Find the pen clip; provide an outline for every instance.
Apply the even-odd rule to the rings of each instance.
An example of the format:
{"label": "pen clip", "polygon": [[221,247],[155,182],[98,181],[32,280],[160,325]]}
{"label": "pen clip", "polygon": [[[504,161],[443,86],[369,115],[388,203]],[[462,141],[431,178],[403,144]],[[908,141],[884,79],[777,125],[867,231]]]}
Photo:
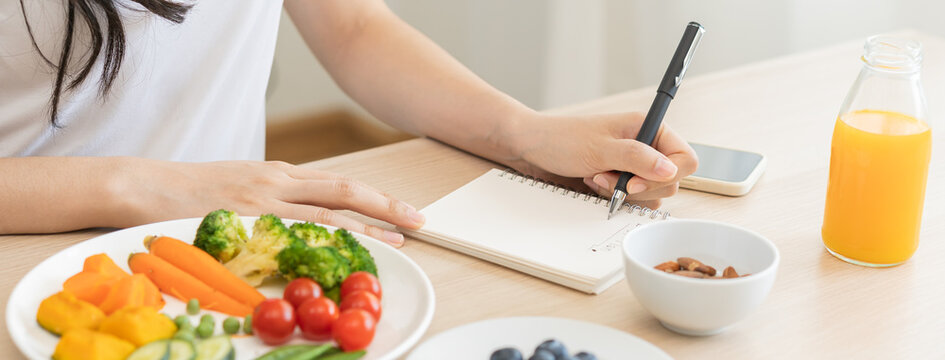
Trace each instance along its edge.
{"label": "pen clip", "polygon": [[683,62],[681,71],[675,78],[675,84],[677,88],[680,84],[688,68],[693,56],[695,51],[703,36],[705,30],[702,26],[697,23],[692,22],[688,25],[697,27],[697,30],[693,40],[690,45],[686,55]]}

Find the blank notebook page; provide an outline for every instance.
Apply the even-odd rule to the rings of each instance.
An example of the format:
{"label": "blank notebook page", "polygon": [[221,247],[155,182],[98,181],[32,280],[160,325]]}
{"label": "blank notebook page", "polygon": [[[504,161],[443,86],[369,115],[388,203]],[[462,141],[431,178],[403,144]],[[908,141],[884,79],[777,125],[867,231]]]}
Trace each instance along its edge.
{"label": "blank notebook page", "polygon": [[[451,243],[452,248],[470,248],[535,270],[526,272],[557,282],[556,278],[564,278],[598,287],[604,282],[614,283],[622,276],[622,260],[619,247],[624,235],[637,226],[657,220],[639,213],[622,209],[611,220],[607,220],[607,200],[573,192],[511,173],[493,169],[478,178],[421,210],[427,220],[423,228],[416,233],[427,235],[428,241],[439,240]],[[534,272],[547,273],[547,277],[538,275]]]}

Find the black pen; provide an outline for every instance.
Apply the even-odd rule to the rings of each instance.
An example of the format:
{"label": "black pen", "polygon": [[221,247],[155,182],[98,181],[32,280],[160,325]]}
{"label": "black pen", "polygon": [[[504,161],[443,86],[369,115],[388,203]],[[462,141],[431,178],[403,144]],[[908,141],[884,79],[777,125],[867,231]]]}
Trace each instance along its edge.
{"label": "black pen", "polygon": [[[657,90],[657,94],[648,112],[635,140],[651,146],[655,139],[663,118],[670,103],[675,95],[695,51],[705,31],[701,25],[695,22],[690,22],[687,27]],[[628,172],[621,172],[613,194],[611,198],[608,215],[609,220],[622,205],[627,195],[627,182],[634,175]]]}

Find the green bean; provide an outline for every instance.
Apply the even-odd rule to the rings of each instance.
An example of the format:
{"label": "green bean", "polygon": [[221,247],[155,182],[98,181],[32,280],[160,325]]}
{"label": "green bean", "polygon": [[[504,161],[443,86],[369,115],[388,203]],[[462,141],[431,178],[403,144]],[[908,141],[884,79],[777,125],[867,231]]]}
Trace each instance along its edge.
{"label": "green bean", "polygon": [[332,349],[332,345],[324,344],[304,351],[287,358],[286,360],[312,360],[316,359],[328,351]]}
{"label": "green bean", "polygon": [[306,345],[301,344],[297,345],[287,345],[279,347],[267,353],[256,359],[257,360],[285,360],[309,350],[317,348],[319,346],[310,345]]}
{"label": "green bean", "polygon": [[320,360],[356,360],[361,358],[367,353],[363,350],[359,350],[361,351],[347,352],[339,353],[319,358],[316,359]]}

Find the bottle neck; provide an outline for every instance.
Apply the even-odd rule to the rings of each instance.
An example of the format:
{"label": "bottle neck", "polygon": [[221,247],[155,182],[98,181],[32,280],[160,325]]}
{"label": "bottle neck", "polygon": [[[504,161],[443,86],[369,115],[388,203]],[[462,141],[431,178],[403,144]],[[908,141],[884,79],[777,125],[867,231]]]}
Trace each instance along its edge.
{"label": "bottle neck", "polygon": [[921,60],[921,47],[916,41],[889,37],[877,36],[867,39],[862,58],[863,67],[841,107],[840,116],[855,111],[867,110],[895,112],[927,122],[926,100],[920,78]]}

